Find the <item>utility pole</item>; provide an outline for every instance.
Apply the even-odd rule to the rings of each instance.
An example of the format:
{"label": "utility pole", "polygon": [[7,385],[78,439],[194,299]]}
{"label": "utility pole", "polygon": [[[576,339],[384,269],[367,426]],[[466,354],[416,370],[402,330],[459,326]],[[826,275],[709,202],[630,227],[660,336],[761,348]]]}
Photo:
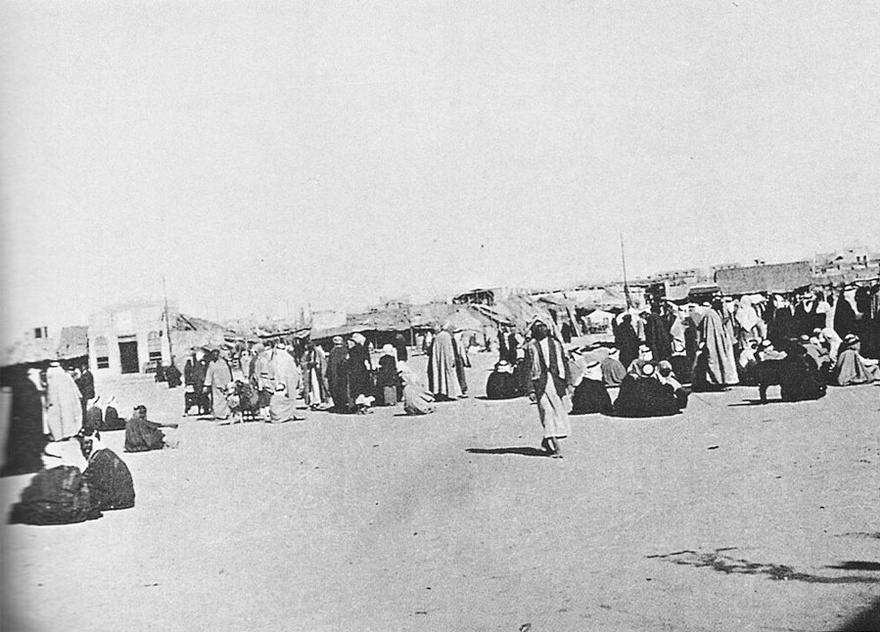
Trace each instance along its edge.
{"label": "utility pole", "polygon": [[170,321],[169,320],[168,305],[167,290],[165,277],[163,273],[162,277],[164,304],[164,312],[166,328],[166,334],[168,339],[169,353],[169,363],[171,363],[171,358],[173,354]]}
{"label": "utility pole", "polygon": [[632,302],[629,288],[627,278],[624,245],[622,232],[621,230],[620,235],[621,252],[624,283],[624,290],[627,307],[628,309],[632,307]]}

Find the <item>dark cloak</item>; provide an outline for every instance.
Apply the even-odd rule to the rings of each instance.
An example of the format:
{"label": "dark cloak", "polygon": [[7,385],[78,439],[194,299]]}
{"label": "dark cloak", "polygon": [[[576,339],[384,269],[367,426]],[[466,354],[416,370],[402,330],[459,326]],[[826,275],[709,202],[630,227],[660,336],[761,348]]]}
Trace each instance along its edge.
{"label": "dark cloak", "polygon": [[123,509],[133,507],[135,503],[135,494],[132,477],[128,467],[115,453],[108,449],[101,449],[96,451],[90,456],[88,465],[83,474],[89,488],[92,506],[100,510],[106,510]]}
{"label": "dark cloak", "polygon": [[603,381],[593,380],[584,378],[575,389],[572,395],[572,407],[571,414],[577,415],[582,414],[602,413],[608,415],[613,414],[613,408],[611,400]]}

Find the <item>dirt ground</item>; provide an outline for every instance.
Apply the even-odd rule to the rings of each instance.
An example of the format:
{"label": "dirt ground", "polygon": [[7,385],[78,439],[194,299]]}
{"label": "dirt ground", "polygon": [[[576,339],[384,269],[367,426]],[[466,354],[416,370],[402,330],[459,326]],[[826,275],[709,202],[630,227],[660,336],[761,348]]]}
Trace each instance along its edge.
{"label": "dirt ground", "polygon": [[[54,527],[12,526],[3,527],[4,630],[255,630],[497,630],[510,632],[574,630],[836,630],[880,596],[880,387],[836,388],[816,403],[754,405],[756,387],[694,396],[684,415],[666,419],[622,420],[595,415],[574,417],[562,461],[535,455],[542,436],[536,409],[525,399],[495,403],[480,398],[493,357],[483,353],[469,372],[472,398],[438,405],[437,413],[420,419],[403,416],[400,406],[363,417],[309,412],[303,423],[220,426],[191,416],[182,420],[180,449],[123,455],[121,431],[104,438],[128,462],[136,484],[137,506],[84,524]],[[183,391],[138,381],[99,385],[99,393],[116,394],[126,416],[135,404],[146,403],[154,420],[179,420]],[[1,480],[4,512],[15,501],[29,476]]]}

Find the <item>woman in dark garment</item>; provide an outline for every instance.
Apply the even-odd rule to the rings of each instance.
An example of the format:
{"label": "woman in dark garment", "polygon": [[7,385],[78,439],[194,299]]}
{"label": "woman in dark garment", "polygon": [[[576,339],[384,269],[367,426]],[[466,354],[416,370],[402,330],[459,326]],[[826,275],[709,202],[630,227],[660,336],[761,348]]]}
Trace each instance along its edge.
{"label": "woman in dark garment", "polygon": [[327,377],[330,393],[333,403],[333,412],[342,413],[351,412],[351,401],[349,396],[347,371],[348,353],[342,337],[336,335],[333,339],[333,347],[328,354],[327,371]]}

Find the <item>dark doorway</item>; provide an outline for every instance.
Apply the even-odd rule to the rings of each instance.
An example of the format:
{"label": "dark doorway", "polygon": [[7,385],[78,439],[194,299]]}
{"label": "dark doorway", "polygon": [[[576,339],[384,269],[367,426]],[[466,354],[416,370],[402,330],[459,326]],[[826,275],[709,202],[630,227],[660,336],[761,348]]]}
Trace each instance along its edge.
{"label": "dark doorway", "polygon": [[130,342],[119,342],[120,355],[121,373],[125,374],[132,373],[139,373],[138,345],[135,340]]}

